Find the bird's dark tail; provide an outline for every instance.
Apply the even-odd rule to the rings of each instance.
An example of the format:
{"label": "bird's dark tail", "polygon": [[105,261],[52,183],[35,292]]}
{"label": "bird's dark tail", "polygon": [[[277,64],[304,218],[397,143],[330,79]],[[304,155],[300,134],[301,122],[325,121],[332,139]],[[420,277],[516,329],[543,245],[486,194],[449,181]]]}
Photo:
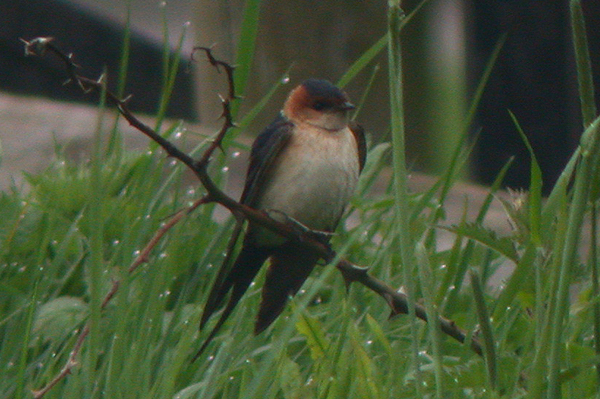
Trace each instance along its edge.
{"label": "bird's dark tail", "polygon": [[269,255],[269,250],[264,248],[257,247],[251,244],[245,243],[240,252],[235,262],[222,282],[217,281],[213,287],[209,296],[209,300],[206,305],[204,310],[200,327],[202,329],[212,314],[218,310],[231,290],[228,302],[219,319],[201,347],[194,357],[192,361],[195,361],[203,352],[213,339],[236,306],[265,261]]}
{"label": "bird's dark tail", "polygon": [[295,295],[298,291],[313,269],[320,256],[311,253],[307,250],[293,243],[288,243],[279,248],[276,253],[272,255],[269,269],[268,269],[265,282],[262,293],[262,299],[255,326],[255,334],[258,334],[267,328],[282,312],[287,302],[289,296]]}

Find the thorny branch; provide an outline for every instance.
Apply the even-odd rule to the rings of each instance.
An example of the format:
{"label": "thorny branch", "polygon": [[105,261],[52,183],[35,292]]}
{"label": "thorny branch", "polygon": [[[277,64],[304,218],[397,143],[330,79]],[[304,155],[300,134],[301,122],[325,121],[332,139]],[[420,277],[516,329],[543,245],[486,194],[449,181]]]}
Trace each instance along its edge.
{"label": "thorny branch", "polygon": [[[210,202],[218,203],[230,210],[236,217],[243,217],[254,223],[265,227],[291,240],[300,240],[323,258],[328,263],[334,262],[338,256],[335,251],[310,235],[298,231],[292,224],[279,222],[271,218],[267,213],[256,210],[238,202],[224,193],[214,182],[208,173],[208,166],[215,150],[221,147],[223,138],[234,125],[230,111],[230,102],[236,98],[233,75],[234,67],[227,63],[214,57],[211,47],[195,47],[194,51],[203,50],[210,64],[225,71],[228,83],[228,97],[221,99],[223,112],[221,116],[224,120],[222,127],[198,161],[183,152],[133,115],[127,105],[130,97],[121,99],[105,87],[103,76],[96,80],[81,76],[76,73],[79,66],[74,62],[72,54],[66,54],[53,44],[53,38],[40,37],[29,41],[22,40],[25,45],[25,54],[29,56],[44,56],[46,52],[52,53],[64,62],[68,76],[67,83],[77,84],[84,92],[105,93],[107,100],[115,105],[120,113],[132,126],[160,145],[168,155],[182,162],[195,173],[208,193],[191,206],[180,211],[162,225],[131,265],[128,270],[130,274],[148,260],[148,254],[169,230],[186,215],[201,205]],[[346,260],[337,260],[336,266],[343,276],[347,283],[358,282],[384,298],[390,307],[393,315],[408,314],[409,310],[407,296],[369,274],[367,268],[360,267]],[[80,334],[66,364],[57,376],[44,387],[33,392],[35,399],[41,398],[61,380],[65,378],[77,363],[76,358],[89,331],[89,325],[85,325]],[[477,354],[482,355],[482,346],[475,338],[470,337],[451,320],[441,317],[438,321],[443,332],[463,344],[470,338],[470,346]],[[120,282],[114,281],[102,303],[103,310],[118,290]],[[422,305],[416,304],[416,316],[427,322],[426,310]]]}

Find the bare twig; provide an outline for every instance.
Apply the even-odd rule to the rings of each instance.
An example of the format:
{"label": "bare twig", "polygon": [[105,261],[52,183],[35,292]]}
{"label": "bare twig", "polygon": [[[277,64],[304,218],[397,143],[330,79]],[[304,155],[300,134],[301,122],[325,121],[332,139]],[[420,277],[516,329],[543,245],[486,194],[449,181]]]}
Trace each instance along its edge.
{"label": "bare twig", "polygon": [[159,243],[163,236],[185,216],[194,210],[199,206],[206,202],[204,199],[200,199],[187,208],[181,210],[175,213],[171,218],[161,225],[161,226],[150,240],[144,249],[140,251],[140,252],[127,271],[131,274],[142,264],[148,262],[149,254],[152,249]]}
{"label": "bare twig", "polygon": [[76,343],[70,353],[69,358],[66,363],[61,370],[47,385],[42,388],[38,390],[33,390],[32,393],[35,399],[40,399],[71,372],[72,368],[76,366],[77,362],[76,358],[90,330],[89,324],[86,324],[80,334],[78,338]]}
{"label": "bare twig", "polygon": [[[53,38],[36,38],[30,41],[21,40],[25,43],[25,55],[42,56],[49,52],[55,55],[65,63],[68,81],[77,85],[85,92],[104,92],[108,101],[113,103],[129,124],[160,145],[168,155],[179,160],[195,173],[208,193],[190,207],[178,212],[160,227],[155,234],[128,269],[129,273],[134,272],[138,266],[148,261],[148,255],[167,232],[187,214],[203,204],[215,201],[230,210],[237,218],[243,217],[256,224],[267,228],[291,240],[301,240],[307,247],[329,263],[336,260],[338,254],[328,245],[324,244],[309,234],[304,234],[289,223],[281,223],[271,218],[267,213],[254,209],[242,204],[225,194],[214,182],[208,173],[208,166],[215,150],[221,147],[223,138],[234,125],[230,110],[231,101],[236,100],[233,75],[234,67],[227,63],[214,57],[211,47],[196,47],[193,51],[200,50],[204,51],[210,63],[216,68],[223,68],[227,76],[228,85],[228,96],[221,99],[223,112],[221,116],[224,120],[222,127],[198,161],[183,152],[133,115],[127,105],[129,98],[121,99],[110,91],[104,89],[101,80],[94,80],[76,74],[78,67],[75,63],[72,54],[66,54],[53,44]],[[343,259],[337,262],[336,266],[343,276],[347,283],[358,282],[384,298],[390,307],[393,315],[408,313],[408,303],[406,295],[399,292],[382,281],[368,274],[368,270]],[[86,325],[81,332],[67,362],[59,374],[46,387],[33,392],[36,399],[42,398],[50,389],[69,374],[71,369],[77,364],[76,358],[89,331],[89,325]],[[457,326],[453,321],[440,317],[439,322],[443,332],[462,343],[467,342],[467,334]],[[119,282],[115,281],[102,302],[103,310],[118,290]],[[427,316],[424,308],[417,303],[415,316],[427,322]],[[470,346],[477,354],[482,355],[481,344],[475,339],[471,337]]]}

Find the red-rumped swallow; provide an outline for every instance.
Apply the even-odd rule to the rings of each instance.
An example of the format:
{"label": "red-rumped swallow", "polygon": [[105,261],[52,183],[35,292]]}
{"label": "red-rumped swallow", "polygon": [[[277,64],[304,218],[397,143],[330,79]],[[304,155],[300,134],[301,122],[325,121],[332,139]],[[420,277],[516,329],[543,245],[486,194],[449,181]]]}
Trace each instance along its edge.
{"label": "red-rumped swallow", "polygon": [[[334,231],[354,191],[366,158],[366,146],[362,128],[350,120],[350,111],[354,108],[345,93],[326,80],[309,79],[291,91],[279,116],[257,137],[252,147],[249,166],[241,202],[255,209],[266,211],[270,215],[286,215],[283,221],[291,219],[315,232],[330,233]],[[255,326],[255,335],[267,328],[282,312],[289,297],[295,295],[317,263],[320,257],[303,246],[301,242],[288,240],[263,227],[249,224],[239,255],[232,266],[227,256],[218,274],[203,311],[200,328],[204,327],[212,315],[229,296],[228,302],[219,319],[195,358],[206,348],[235,307],[267,259],[270,263],[262,291],[262,298]],[[242,226],[238,224],[232,240],[237,241]]]}

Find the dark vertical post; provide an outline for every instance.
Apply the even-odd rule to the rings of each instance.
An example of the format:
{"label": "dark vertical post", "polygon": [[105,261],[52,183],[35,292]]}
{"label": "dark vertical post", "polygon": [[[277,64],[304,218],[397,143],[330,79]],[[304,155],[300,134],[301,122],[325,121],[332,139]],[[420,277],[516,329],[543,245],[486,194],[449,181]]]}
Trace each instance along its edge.
{"label": "dark vertical post", "polygon": [[529,156],[509,116],[509,110],[515,114],[533,147],[543,172],[544,182],[544,191],[548,191],[558,176],[576,144],[581,125],[577,101],[569,22],[568,0],[549,0],[541,2],[536,0],[501,1],[491,0],[470,0],[470,11],[469,58],[472,83],[476,82],[500,35],[507,33],[507,39],[481,102],[475,126],[481,132],[475,155],[474,175],[483,183],[490,183],[510,156],[515,155],[517,160],[506,177],[505,185],[515,188],[527,188],[529,184]]}

